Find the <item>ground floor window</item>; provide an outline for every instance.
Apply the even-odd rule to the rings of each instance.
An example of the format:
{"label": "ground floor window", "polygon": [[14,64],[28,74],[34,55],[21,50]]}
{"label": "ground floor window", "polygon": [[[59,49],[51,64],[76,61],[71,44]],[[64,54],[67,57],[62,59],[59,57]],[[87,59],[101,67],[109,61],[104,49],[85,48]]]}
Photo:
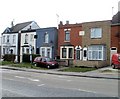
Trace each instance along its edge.
{"label": "ground floor window", "polygon": [[50,48],[48,48],[47,51],[47,55],[50,59],[50,55],[51,51],[50,53]]}
{"label": "ground floor window", "polygon": [[66,58],[67,56],[67,52],[66,54],[67,50],[66,48],[62,48],[62,58]]}
{"label": "ground floor window", "polygon": [[92,45],[88,47],[88,60],[105,60],[106,58],[106,52],[105,54],[106,49],[104,45]]}
{"label": "ground floor window", "polygon": [[52,58],[52,47],[41,47],[40,50],[40,55],[44,57],[47,57]]}
{"label": "ground floor window", "polygon": [[69,54],[69,58],[72,58],[73,56],[73,48],[69,48],[68,50],[69,52],[68,56]]}
{"label": "ground floor window", "polygon": [[3,48],[3,54],[5,54],[5,48]]}
{"label": "ground floor window", "polygon": [[74,47],[73,46],[69,47],[71,46],[61,46],[60,54],[61,52],[60,57],[62,59],[74,59]]}
{"label": "ground floor window", "polygon": [[45,54],[45,48],[41,48],[41,56],[43,56],[44,58]]}
{"label": "ground floor window", "polygon": [[26,48],[26,54],[29,54],[29,48]]}

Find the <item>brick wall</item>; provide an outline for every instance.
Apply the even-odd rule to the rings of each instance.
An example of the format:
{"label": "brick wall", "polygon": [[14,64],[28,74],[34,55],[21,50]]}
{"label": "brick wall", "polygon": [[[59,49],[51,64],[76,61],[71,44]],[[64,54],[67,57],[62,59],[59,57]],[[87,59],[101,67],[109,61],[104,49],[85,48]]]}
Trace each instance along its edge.
{"label": "brick wall", "polygon": [[[106,47],[106,52],[107,58],[106,56],[107,60],[106,58],[106,64],[109,64],[110,62],[110,43],[111,39],[110,41],[111,35],[111,21],[107,20],[109,21],[101,21],[91,22],[83,23],[82,26],[82,30],[86,31],[85,32],[85,34],[82,38],[82,44],[83,48],[84,46],[88,47],[89,45],[96,44],[98,45],[99,44],[105,45]],[[96,28],[94,27],[102,28],[102,38],[98,39],[91,39],[90,34],[90,29],[92,28]],[[104,63],[105,65],[105,62]]]}
{"label": "brick wall", "polygon": [[58,56],[60,56],[60,46],[66,43],[65,40],[65,33],[64,29],[71,29],[70,32],[70,43],[75,46],[79,46],[78,45],[82,46],[82,38],[83,37],[79,36],[79,31],[83,30],[82,29],[82,28],[81,24],[66,24],[64,25],[59,25],[58,34]]}
{"label": "brick wall", "polygon": [[119,54],[120,52],[120,25],[112,25],[111,28],[111,47],[117,47],[117,50]]}

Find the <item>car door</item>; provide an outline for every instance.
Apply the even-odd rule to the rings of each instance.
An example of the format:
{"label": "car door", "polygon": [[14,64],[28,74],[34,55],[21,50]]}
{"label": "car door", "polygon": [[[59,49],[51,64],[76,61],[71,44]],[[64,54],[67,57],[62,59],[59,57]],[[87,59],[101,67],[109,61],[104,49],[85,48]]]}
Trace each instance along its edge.
{"label": "car door", "polygon": [[42,66],[44,66],[45,68],[46,64],[46,58],[43,57],[42,60],[41,64],[42,62]]}

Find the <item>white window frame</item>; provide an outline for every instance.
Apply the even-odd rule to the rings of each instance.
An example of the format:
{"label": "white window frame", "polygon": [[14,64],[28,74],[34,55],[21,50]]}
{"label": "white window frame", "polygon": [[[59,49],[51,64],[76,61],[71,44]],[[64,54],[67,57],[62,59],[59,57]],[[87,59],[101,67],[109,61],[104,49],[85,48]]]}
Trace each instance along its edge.
{"label": "white window frame", "polygon": [[[104,45],[92,45],[88,47],[88,60],[98,60],[103,61],[101,60],[106,60],[106,49]],[[98,48],[101,47],[100,49]],[[95,48],[96,46],[96,50]],[[101,56],[100,54],[101,52]],[[96,57],[96,55],[97,55],[97,56]]]}
{"label": "white window frame", "polygon": [[10,41],[10,37],[11,36],[7,35],[7,43],[11,42]]}
{"label": "white window frame", "polygon": [[[67,30],[65,31],[65,40],[63,41],[67,42],[70,42],[70,32],[71,31]],[[67,35],[69,34],[69,37],[66,36]]]}
{"label": "white window frame", "polygon": [[49,43],[49,34],[46,32],[44,36],[44,41],[45,43]]}
{"label": "white window frame", "polygon": [[30,34],[30,41],[33,41],[34,39],[34,34]]}
{"label": "white window frame", "polygon": [[16,42],[16,35],[13,35],[13,44],[17,43]]}
{"label": "white window frame", "polygon": [[90,35],[92,39],[97,38],[95,39],[99,38],[102,38],[102,28],[101,28],[95,27],[97,28],[91,28]]}
{"label": "white window frame", "polygon": [[28,34],[25,34],[25,43],[28,44]]}
{"label": "white window frame", "polygon": [[[74,59],[74,47],[72,46],[61,46],[60,49],[60,59],[69,59]],[[63,58],[62,55],[63,52],[62,51],[63,48],[66,48],[66,58]],[[70,58],[69,55],[69,49],[72,48],[72,57]]]}
{"label": "white window frame", "polygon": [[40,55],[43,56],[43,55],[42,54],[42,49],[44,49],[44,53],[45,55],[44,56],[47,57],[48,57],[48,49],[50,49],[50,57],[48,58],[52,58],[52,47],[40,47]]}
{"label": "white window frame", "polygon": [[3,39],[3,45],[5,42],[5,38],[6,36],[4,34]]}

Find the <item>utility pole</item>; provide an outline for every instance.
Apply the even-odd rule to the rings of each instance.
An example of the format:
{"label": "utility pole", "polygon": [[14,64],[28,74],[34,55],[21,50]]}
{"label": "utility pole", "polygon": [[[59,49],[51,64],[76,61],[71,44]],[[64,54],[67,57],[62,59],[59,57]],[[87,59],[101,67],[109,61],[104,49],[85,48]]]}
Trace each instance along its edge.
{"label": "utility pole", "polygon": [[114,7],[112,7],[112,18],[114,14]]}
{"label": "utility pole", "polygon": [[58,29],[59,21],[59,16],[60,15],[56,14],[57,18],[57,27]]}

